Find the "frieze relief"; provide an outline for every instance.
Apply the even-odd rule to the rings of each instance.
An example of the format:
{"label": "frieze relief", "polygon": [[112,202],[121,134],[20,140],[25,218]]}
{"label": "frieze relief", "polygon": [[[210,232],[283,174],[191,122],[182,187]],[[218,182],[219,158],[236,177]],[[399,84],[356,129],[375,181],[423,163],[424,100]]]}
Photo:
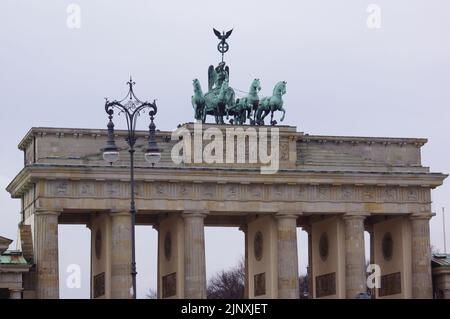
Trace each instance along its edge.
{"label": "frieze relief", "polygon": [[309,187],[306,185],[299,185],[295,187],[296,189],[296,196],[294,196],[294,200],[301,201],[306,201],[308,198],[308,191]]}
{"label": "frieze relief", "polygon": [[[258,201],[321,202],[372,202],[397,203],[401,202],[412,203],[430,203],[430,189],[423,187],[368,186],[358,185],[324,185],[292,184],[259,184],[217,183],[165,182],[161,181],[155,182],[144,182],[138,181],[135,186],[135,197],[146,199],[179,199],[233,201],[240,200]],[[52,197],[91,197],[124,198],[129,197],[129,183],[116,181],[78,181],[54,180],[46,182],[45,195]]]}
{"label": "frieze relief", "polygon": [[406,191],[407,200],[410,201],[417,201],[418,199],[418,190],[415,188],[408,188]]}
{"label": "frieze relief", "polygon": [[216,189],[217,185],[216,184],[208,183],[202,183],[201,186],[200,198],[207,199],[215,199],[216,197]]}
{"label": "frieze relief", "polygon": [[227,200],[238,200],[239,198],[239,185],[235,184],[229,184],[224,186],[225,189],[224,194],[224,198]]}
{"label": "frieze relief", "polygon": [[354,196],[354,191],[352,186],[349,186],[345,185],[341,187],[339,193],[339,200],[344,201],[352,201]]}
{"label": "frieze relief", "polygon": [[191,185],[188,183],[183,182],[177,184],[177,197],[183,199],[188,199],[193,197],[193,194]]}
{"label": "frieze relief", "polygon": [[316,187],[316,193],[315,191],[316,196],[316,200],[321,201],[331,200],[332,198],[331,194],[332,195],[330,186],[326,185],[320,185]]}
{"label": "frieze relief", "polygon": [[280,146],[280,160],[283,161],[288,161],[289,159],[289,144],[287,143],[281,143]]}
{"label": "frieze relief", "polygon": [[381,191],[381,199],[382,201],[391,202],[396,201],[398,198],[398,193],[396,188],[392,187],[384,187]]}
{"label": "frieze relief", "polygon": [[119,193],[120,193],[119,184],[118,182],[106,182],[105,185],[104,189],[105,191],[105,197],[118,197]]}
{"label": "frieze relief", "polygon": [[66,181],[59,181],[61,182],[57,182],[54,189],[55,193],[55,195],[68,195],[68,182]]}
{"label": "frieze relief", "polygon": [[94,184],[90,182],[83,182],[79,184],[79,194],[82,196],[93,196],[95,195]]}
{"label": "frieze relief", "polygon": [[153,185],[151,194],[153,197],[154,198],[164,198],[168,197],[169,192],[168,191],[168,183],[162,182],[154,182]]}
{"label": "frieze relief", "polygon": [[288,194],[286,185],[278,184],[274,184],[272,188],[271,187],[272,193],[272,199],[277,200],[285,200]]}
{"label": "frieze relief", "polygon": [[263,186],[257,184],[253,185],[247,184],[249,185],[246,185],[248,197],[248,199],[252,200],[261,200],[263,196]]}
{"label": "frieze relief", "polygon": [[46,187],[45,188],[46,194],[51,195],[57,197],[64,197],[69,195],[69,185],[68,181],[64,180],[57,180],[55,181],[50,181],[46,183]]}
{"label": "frieze relief", "polygon": [[362,192],[362,201],[366,202],[370,202],[377,201],[377,195],[376,188],[372,186],[367,186],[366,188],[365,186]]}

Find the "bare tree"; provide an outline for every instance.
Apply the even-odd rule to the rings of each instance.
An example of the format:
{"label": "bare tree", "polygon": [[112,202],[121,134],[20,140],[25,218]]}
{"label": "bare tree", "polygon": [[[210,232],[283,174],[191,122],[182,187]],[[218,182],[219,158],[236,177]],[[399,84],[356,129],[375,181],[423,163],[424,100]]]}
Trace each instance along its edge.
{"label": "bare tree", "polygon": [[430,245],[430,249],[431,255],[441,254],[440,253],[440,249],[437,247],[433,245]]}
{"label": "bare tree", "polygon": [[209,281],[207,287],[207,299],[243,299],[245,290],[245,263],[243,259],[237,265],[228,270],[227,271],[223,270],[214,275]]}
{"label": "bare tree", "polygon": [[307,299],[309,295],[309,278],[307,274],[304,274],[299,276],[299,298],[302,299]]}
{"label": "bare tree", "polygon": [[157,294],[156,290],[150,288],[148,291],[148,293],[146,295],[146,299],[157,299]]}

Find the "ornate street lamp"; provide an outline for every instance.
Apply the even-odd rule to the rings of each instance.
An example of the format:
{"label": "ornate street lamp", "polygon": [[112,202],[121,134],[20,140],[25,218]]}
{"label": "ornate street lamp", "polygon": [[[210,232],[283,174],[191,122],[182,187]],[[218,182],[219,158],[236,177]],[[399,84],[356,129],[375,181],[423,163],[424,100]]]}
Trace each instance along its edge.
{"label": "ornate street lamp", "polygon": [[124,113],[127,124],[127,132],[126,141],[128,145],[128,151],[130,155],[130,196],[131,231],[132,255],[131,268],[133,299],[136,299],[136,277],[135,246],[135,222],[136,218],[135,197],[134,164],[135,143],[137,139],[136,134],[136,123],[139,116],[147,111],[150,118],[148,144],[144,152],[144,159],[153,166],[158,163],[161,157],[160,151],[157,145],[156,140],[154,118],[157,112],[157,107],[155,101],[151,102],[153,103],[140,101],[134,94],[133,87],[135,85],[130,76],[130,81],[127,83],[129,90],[125,98],[119,101],[115,100],[110,102],[106,97],[105,110],[108,115],[109,121],[107,126],[108,130],[108,137],[106,145],[103,149],[103,159],[112,165],[119,160],[119,150],[115,143],[114,134],[114,125],[113,121],[114,109],[118,109],[118,115]]}

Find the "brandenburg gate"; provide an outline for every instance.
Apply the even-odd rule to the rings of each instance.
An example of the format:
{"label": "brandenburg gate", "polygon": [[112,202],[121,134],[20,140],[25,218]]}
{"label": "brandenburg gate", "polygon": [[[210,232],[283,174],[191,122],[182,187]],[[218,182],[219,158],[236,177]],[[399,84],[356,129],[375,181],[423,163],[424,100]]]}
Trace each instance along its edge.
{"label": "brandenburg gate", "polygon": [[[20,199],[22,204],[19,242],[25,254],[31,257],[34,266],[24,280],[24,295],[40,298],[58,298],[58,224],[83,224],[91,230],[91,298],[130,298],[132,283],[133,215],[137,225],[152,225],[158,232],[158,298],[206,298],[205,246],[204,226],[239,227],[245,235],[246,298],[299,298],[297,239],[297,227],[308,232],[308,272],[310,296],[314,298],[355,298],[368,291],[366,259],[378,269],[375,298],[432,298],[432,289],[429,222],[433,214],[431,208],[431,190],[442,184],[447,175],[432,172],[421,164],[421,147],[426,143],[426,139],[402,138],[319,136],[306,134],[291,126],[277,126],[274,111],[282,112],[281,122],[286,114],[283,103],[287,82],[279,81],[273,88],[272,96],[259,98],[260,79],[254,78],[246,95],[239,98],[230,83],[230,70],[223,59],[229,48],[227,40],[233,31],[221,32],[214,29],[222,59],[219,65],[208,67],[208,91],[204,94],[198,78],[193,81],[194,93],[191,100],[196,122],[182,125],[175,132],[155,132],[153,117],[156,113],[156,104],[142,103],[133,93],[134,82],[130,79],[128,96],[120,101],[106,102],[105,109],[110,119],[108,130],[57,128],[32,128],[18,145],[24,156],[24,167],[6,188],[12,197]],[[125,139],[135,141],[126,131],[113,131],[112,115],[119,104],[121,114],[137,113],[143,105],[152,106],[150,131],[136,133],[136,164],[131,164]],[[161,155],[159,164],[151,168],[144,160],[147,134],[156,139]],[[111,166],[102,159],[102,149],[108,139],[109,150],[120,151],[120,160]],[[130,214],[130,184],[135,185],[136,214]],[[370,233],[370,256],[365,256],[364,231]],[[214,117],[216,124],[205,124],[208,115]],[[127,117],[129,131],[136,124]],[[265,126],[265,117],[270,114],[270,126]],[[225,118],[233,117],[228,125],[223,124]],[[226,136],[226,144],[218,136]],[[130,162],[135,173],[130,174]],[[136,183],[130,183],[132,174]]]}
{"label": "brandenburg gate", "polygon": [[[188,162],[174,163],[172,151],[176,144],[194,135],[194,123],[181,125],[185,135],[174,139],[172,132],[157,131],[156,137],[162,156],[160,163],[150,168],[141,155],[136,157],[136,221],[138,225],[152,225],[158,232],[158,298],[206,298],[206,287],[204,226],[238,226],[245,234],[246,294],[247,298],[298,298],[298,264],[296,231],[299,226],[308,233],[309,278],[312,298],[353,298],[366,291],[366,259],[380,267],[380,287],[375,290],[376,298],[432,298],[429,221],[433,214],[431,208],[431,190],[441,184],[447,175],[432,172],[421,164],[421,147],[426,143],[426,139],[328,136],[307,135],[290,126],[275,126],[279,131],[279,168],[275,174],[261,174],[261,163],[242,162],[206,163]],[[6,189],[22,203],[19,243],[31,252],[34,265],[25,293],[38,298],[59,298],[58,269],[58,224],[85,224],[91,230],[91,298],[130,298],[131,224],[129,210],[129,163],[122,131],[115,132],[122,159],[112,166],[103,161],[101,150],[107,138],[107,131],[95,129],[43,128],[31,128],[18,146],[24,154],[24,167]],[[241,125],[235,134],[247,140],[250,126],[258,133],[273,127]],[[136,154],[142,154],[148,132],[138,132]],[[230,125],[203,124],[200,135],[213,128],[224,132]],[[370,233],[370,256],[365,256],[364,231]],[[246,143],[245,152],[247,160],[251,154]]]}

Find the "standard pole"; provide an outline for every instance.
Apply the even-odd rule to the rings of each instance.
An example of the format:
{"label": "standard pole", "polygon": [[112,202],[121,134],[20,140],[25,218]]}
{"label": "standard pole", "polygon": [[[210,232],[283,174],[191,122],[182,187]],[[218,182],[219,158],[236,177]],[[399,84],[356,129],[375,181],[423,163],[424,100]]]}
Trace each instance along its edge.
{"label": "standard pole", "polygon": [[442,211],[443,225],[443,232],[444,248],[444,254],[447,254],[446,241],[446,236],[445,219],[445,211],[444,207],[442,207]]}
{"label": "standard pole", "polygon": [[135,250],[135,218],[136,212],[135,207],[134,174],[134,153],[135,151],[133,146],[130,146],[129,152],[130,154],[130,180],[131,186],[130,184],[131,194],[130,210],[131,218],[131,233],[132,255],[131,268],[132,284],[133,294],[132,298],[136,300],[136,277],[137,273],[136,269]]}

